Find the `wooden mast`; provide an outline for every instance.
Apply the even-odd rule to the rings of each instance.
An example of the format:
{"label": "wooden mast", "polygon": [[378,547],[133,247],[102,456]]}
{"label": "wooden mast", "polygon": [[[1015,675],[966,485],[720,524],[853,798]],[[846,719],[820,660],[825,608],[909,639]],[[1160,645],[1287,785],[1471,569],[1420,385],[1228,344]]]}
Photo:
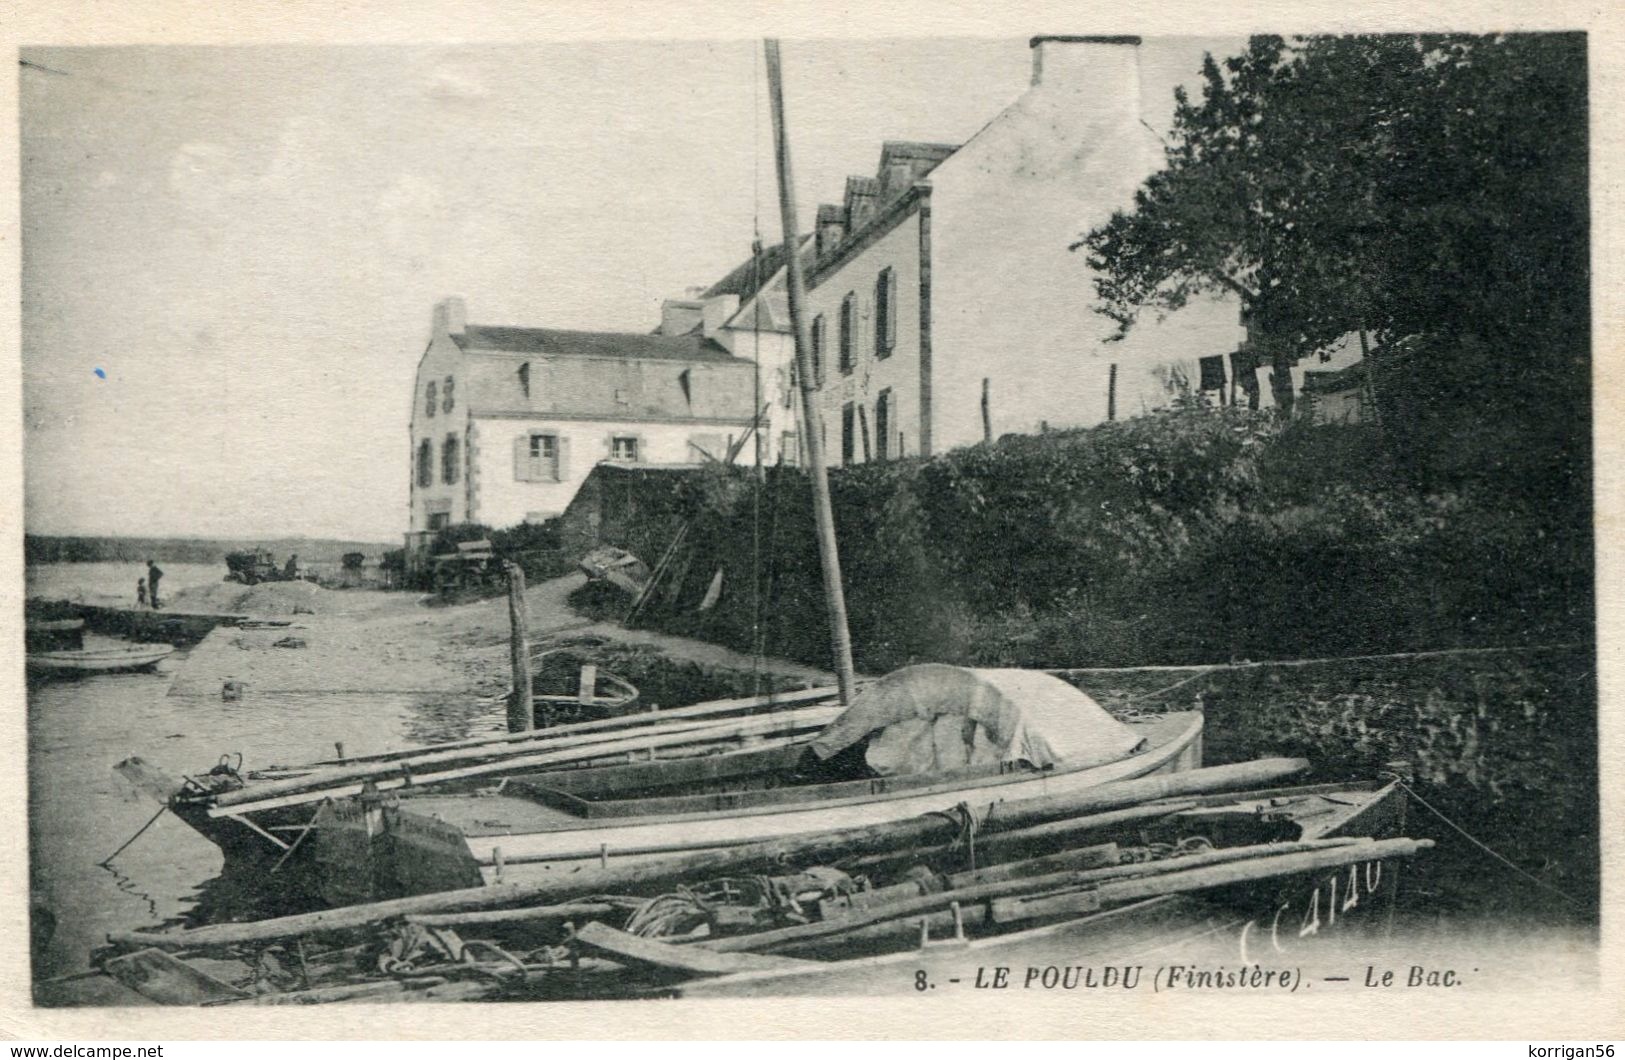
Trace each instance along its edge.
{"label": "wooden mast", "polygon": [[821,421],[816,402],[814,376],[810,352],[810,332],[806,312],[806,286],[801,264],[790,150],[785,123],[779,44],[774,38],[764,41],[771,106],[782,227],[787,266],[787,282],[802,408],[802,433],[812,483],[817,534],[840,701],[843,705],[851,702],[854,680],[849,631],[824,458]]}

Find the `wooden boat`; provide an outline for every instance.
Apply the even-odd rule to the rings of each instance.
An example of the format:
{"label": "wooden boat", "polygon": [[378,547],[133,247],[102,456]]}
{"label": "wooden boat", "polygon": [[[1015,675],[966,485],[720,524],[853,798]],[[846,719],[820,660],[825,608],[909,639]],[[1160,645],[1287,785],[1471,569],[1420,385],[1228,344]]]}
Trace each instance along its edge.
{"label": "wooden boat", "polygon": [[1201,714],[1148,715],[1120,723],[1070,685],[1044,674],[928,665],[906,669],[872,684],[847,711],[821,706],[714,722],[692,714],[643,731],[595,722],[552,731],[565,735],[513,734],[495,759],[490,744],[444,749],[245,785],[227,772],[180,784],[138,759],[121,764],[120,771],[149,792],[162,793],[178,816],[224,849],[229,863],[272,857],[330,905],[529,878],[622,859],[718,849],[831,829],[880,824],[938,809],[946,802],[989,803],[1074,792],[1104,783],[1192,768],[1200,762]]}
{"label": "wooden boat", "polygon": [[105,648],[35,652],[29,652],[26,657],[28,671],[38,673],[91,675],[135,671],[150,669],[175,651],[171,645],[134,645]]}
{"label": "wooden boat", "polygon": [[54,619],[29,617],[25,622],[25,645],[28,652],[43,652],[81,649],[83,645],[84,620],[75,618],[60,618]]}
{"label": "wooden boat", "polygon": [[[989,814],[977,845],[938,841],[953,834],[937,814],[893,826],[658,860],[643,867],[589,868],[530,886],[503,885],[251,923],[227,923],[188,930],[116,932],[103,970],[155,1001],[173,1003],[315,1003],[400,995],[404,999],[627,997],[900,992],[966,981],[980,967],[1023,969],[1050,961],[1077,970],[1092,955],[1134,975],[1131,964],[1195,935],[1240,945],[1228,960],[1264,959],[1289,935],[1299,945],[1298,889],[1354,881],[1336,903],[1313,900],[1332,922],[1374,918],[1392,894],[1398,861],[1428,845],[1399,838],[1406,810],[1401,786],[1357,782],[1222,792],[1256,777],[1283,777],[1308,766],[1300,760],[1264,760],[1100,786],[1083,796],[1007,804],[1009,815]],[[264,997],[266,956],[296,946],[303,971]]]}
{"label": "wooden boat", "polygon": [[[1200,836],[1207,843],[1166,860],[1164,872],[1136,874],[1134,864],[1082,869],[1062,884],[1054,873],[982,898],[972,892],[974,876],[959,876],[960,901],[952,888],[915,903],[915,910],[890,917],[884,906],[863,916],[838,912],[824,932],[783,930],[709,944],[724,951],[789,958],[781,965],[685,979],[664,991],[684,996],[853,995],[913,991],[919,981],[945,985],[987,967],[1084,967],[1133,969],[1196,955],[1243,965],[1303,948],[1305,936],[1355,919],[1380,925],[1395,896],[1399,861],[1431,845],[1402,838],[1407,802],[1402,786],[1391,782],[1314,785],[1199,797],[1150,822],[1142,818],[1091,833],[1089,841],[1178,846]],[[582,952],[602,954],[607,950],[589,943]]]}

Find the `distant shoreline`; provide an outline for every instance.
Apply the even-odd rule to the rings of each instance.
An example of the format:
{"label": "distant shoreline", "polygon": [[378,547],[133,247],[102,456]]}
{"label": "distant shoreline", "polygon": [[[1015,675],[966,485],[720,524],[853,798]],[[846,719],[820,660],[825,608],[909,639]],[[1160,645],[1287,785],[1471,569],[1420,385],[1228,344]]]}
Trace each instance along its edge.
{"label": "distant shoreline", "polygon": [[257,548],[269,549],[279,560],[296,553],[305,562],[339,562],[345,553],[361,552],[372,562],[389,549],[401,547],[399,543],[323,538],[282,537],[242,538],[127,537],[84,535],[47,535],[25,534],[24,558],[27,565],[81,562],[143,562],[149,559],[174,563],[221,563],[228,552]]}

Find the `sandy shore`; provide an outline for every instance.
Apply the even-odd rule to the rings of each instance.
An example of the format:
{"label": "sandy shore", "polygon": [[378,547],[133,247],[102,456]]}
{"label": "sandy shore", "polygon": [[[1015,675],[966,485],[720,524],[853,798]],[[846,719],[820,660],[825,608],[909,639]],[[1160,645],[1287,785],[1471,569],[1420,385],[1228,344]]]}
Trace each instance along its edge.
{"label": "sandy shore", "polygon": [[[218,695],[226,681],[239,681],[249,692],[426,692],[479,696],[499,695],[509,688],[507,603],[504,597],[447,606],[415,594],[356,590],[332,591],[310,586],[295,600],[290,593],[267,598],[274,606],[258,612],[247,599],[241,613],[288,625],[217,629],[193,649],[173,681],[171,695]],[[709,643],[593,622],[570,609],[567,598],[586,578],[575,574],[531,586],[526,595],[532,644],[562,636],[590,635],[624,643],[654,646],[671,658],[749,670],[753,661],[747,656]],[[792,662],[769,660],[773,671],[815,683],[834,683],[830,674]],[[172,607],[183,610],[189,602],[178,596]]]}

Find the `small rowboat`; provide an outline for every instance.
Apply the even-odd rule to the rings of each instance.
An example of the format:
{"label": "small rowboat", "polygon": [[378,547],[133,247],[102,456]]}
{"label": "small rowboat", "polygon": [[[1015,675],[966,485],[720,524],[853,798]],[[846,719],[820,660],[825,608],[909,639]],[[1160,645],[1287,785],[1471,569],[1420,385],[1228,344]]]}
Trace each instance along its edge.
{"label": "small rowboat", "polygon": [[176,650],[170,645],[156,645],[144,644],[106,648],[54,651],[31,652],[26,655],[27,669],[37,673],[72,674],[97,674],[149,670]]}
{"label": "small rowboat", "polygon": [[45,652],[80,649],[83,644],[84,621],[78,618],[46,619],[29,618],[26,622],[25,629],[26,647],[29,652]]}

